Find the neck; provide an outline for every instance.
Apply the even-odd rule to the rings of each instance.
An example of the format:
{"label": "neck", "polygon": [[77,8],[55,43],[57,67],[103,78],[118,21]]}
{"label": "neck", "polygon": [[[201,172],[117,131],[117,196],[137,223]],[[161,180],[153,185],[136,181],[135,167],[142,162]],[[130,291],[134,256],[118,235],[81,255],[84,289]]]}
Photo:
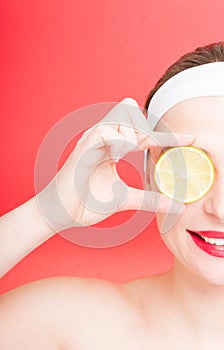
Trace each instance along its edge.
{"label": "neck", "polygon": [[194,273],[188,270],[185,266],[175,259],[174,268],[169,273],[170,288],[172,304],[177,311],[179,313],[184,316],[187,322],[200,334],[219,335],[223,337],[224,329],[223,315],[224,313],[224,285],[217,285],[210,283]]}

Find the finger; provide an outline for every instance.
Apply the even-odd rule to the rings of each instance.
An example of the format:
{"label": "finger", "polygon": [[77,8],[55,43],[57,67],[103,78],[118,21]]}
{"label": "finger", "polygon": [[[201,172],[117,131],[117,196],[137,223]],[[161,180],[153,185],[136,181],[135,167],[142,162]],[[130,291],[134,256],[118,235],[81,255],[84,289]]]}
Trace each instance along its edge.
{"label": "finger", "polygon": [[140,151],[151,147],[169,147],[190,145],[195,141],[195,137],[192,135],[186,135],[178,133],[173,133],[167,128],[168,132],[155,132],[151,130],[150,126],[137,102],[131,98],[125,98],[110,111],[107,115],[100,123],[109,123],[112,127],[116,128],[116,124],[125,125],[130,127],[130,131],[133,127]]}
{"label": "finger", "polygon": [[124,141],[122,145],[116,142],[111,148],[111,154],[117,155],[117,158],[120,159],[126,155],[128,153],[134,150],[139,149],[137,139],[135,133],[134,128],[128,124],[128,122],[124,124],[123,122],[117,124],[117,130],[122,137],[123,137]]}
{"label": "finger", "polygon": [[134,99],[130,98],[125,98],[114,107],[111,110],[111,111],[98,123],[102,125],[111,124],[116,128],[116,124],[120,123],[121,124],[126,124],[126,125],[131,127],[132,128],[136,131],[144,133],[145,135],[149,135],[151,133],[151,129],[149,124],[146,120],[146,118],[138,104]]}
{"label": "finger", "polygon": [[103,161],[110,160],[115,162],[122,158],[125,154],[137,147],[137,144],[133,129],[127,128],[123,126],[118,128],[120,132],[116,131],[115,129],[110,126],[104,125],[105,126],[96,125],[89,130],[79,141],[75,150],[74,157],[79,158],[79,166],[92,168]]}
{"label": "finger", "polygon": [[154,212],[168,212],[172,214],[180,214],[184,212],[186,206],[182,203],[170,199],[162,194],[158,192],[149,191],[133,188],[128,186],[128,189],[126,201],[120,209],[120,211],[129,210],[140,210]]}
{"label": "finger", "polygon": [[[168,132],[154,132],[150,135],[150,139],[148,142],[149,147],[152,147],[152,141],[154,141],[155,145],[156,146],[165,147],[182,146],[186,146],[192,144],[195,140],[195,136],[190,134],[184,134]],[[146,141],[147,143],[147,138]]]}
{"label": "finger", "polygon": [[[127,107],[127,102],[122,105],[122,102],[130,99],[125,99],[115,106],[100,122],[95,125],[96,128],[100,126],[109,126],[115,130],[122,135],[124,140],[126,140],[123,145],[123,147],[117,143],[112,146],[112,152],[114,155],[118,154],[118,158],[122,158],[126,154],[134,149],[138,148],[138,144],[137,139],[135,133],[135,129],[133,124],[130,118],[129,113]],[[135,107],[138,106],[136,101],[135,103]]]}
{"label": "finger", "polygon": [[195,142],[195,138],[193,135],[173,133],[162,133],[155,132],[150,135],[151,136],[145,136],[144,138],[142,134],[137,136],[138,141],[138,146],[140,150],[144,150],[148,149],[152,147],[158,147],[162,148],[165,147],[186,146],[193,144]]}
{"label": "finger", "polygon": [[[143,150],[139,147],[139,143],[148,136],[151,131],[150,127],[146,120],[137,103],[134,99],[130,98],[125,98],[112,109],[97,125],[105,126],[103,125],[109,125],[120,133],[127,142],[124,144],[123,149],[117,144],[113,146],[113,154],[118,154],[119,159],[129,152],[136,150]],[[148,142],[145,147],[148,148]],[[146,131],[143,129],[147,129]],[[151,143],[154,144],[154,142]]]}
{"label": "finger", "polygon": [[95,126],[88,130],[88,131],[78,142],[74,150],[73,155],[74,160],[79,162],[79,166],[92,168],[104,160],[108,160],[116,156],[110,154],[110,149],[113,144],[119,144],[120,147],[122,147],[124,140],[123,136],[116,131],[112,128],[108,126],[100,127],[95,128]]}
{"label": "finger", "polygon": [[144,114],[145,110],[145,109],[140,107],[137,102],[137,101],[132,98],[126,98],[122,101],[121,102],[121,106],[124,106],[128,113],[128,116],[136,132],[142,134],[146,135],[150,135],[152,132],[152,130]]}

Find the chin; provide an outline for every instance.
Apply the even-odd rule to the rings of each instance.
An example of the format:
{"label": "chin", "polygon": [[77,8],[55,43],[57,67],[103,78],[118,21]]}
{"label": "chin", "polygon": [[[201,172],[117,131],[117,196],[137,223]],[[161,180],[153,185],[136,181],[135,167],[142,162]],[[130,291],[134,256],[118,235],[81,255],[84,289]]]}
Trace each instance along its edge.
{"label": "chin", "polygon": [[215,285],[224,286],[224,261],[217,258],[215,258],[219,260],[212,261],[209,259],[201,259],[197,256],[198,257],[193,256],[195,257],[190,256],[188,261],[179,261],[183,264],[184,264],[187,269],[197,277],[198,281],[200,280],[207,283],[211,285]]}
{"label": "chin", "polygon": [[215,285],[224,286],[224,259],[223,255],[219,256],[215,256],[210,254],[217,254],[217,252],[211,251],[208,252],[200,247],[199,243],[199,247],[192,238],[192,235],[187,232],[187,229],[179,229],[175,228],[177,229],[169,231],[166,235],[161,235],[162,239],[167,247],[172,253],[175,257],[176,263],[183,265],[186,269],[186,273],[192,273],[192,277],[196,277],[196,281],[207,282],[208,284]]}
{"label": "chin", "polygon": [[194,277],[196,278],[196,282],[204,284],[205,283],[211,285],[223,286],[224,288],[224,263],[223,259],[221,264],[220,260],[216,261],[212,261],[208,259],[207,261],[198,257],[190,255],[180,256],[173,250],[174,251],[172,251],[178,263],[183,265],[186,269],[188,274],[192,274],[193,279]]}
{"label": "chin", "polygon": [[207,269],[205,265],[202,270],[202,267],[200,270],[196,265],[194,270],[197,275],[206,282],[211,285],[222,286],[224,287],[224,268],[221,269],[217,271],[215,266],[207,266]]}

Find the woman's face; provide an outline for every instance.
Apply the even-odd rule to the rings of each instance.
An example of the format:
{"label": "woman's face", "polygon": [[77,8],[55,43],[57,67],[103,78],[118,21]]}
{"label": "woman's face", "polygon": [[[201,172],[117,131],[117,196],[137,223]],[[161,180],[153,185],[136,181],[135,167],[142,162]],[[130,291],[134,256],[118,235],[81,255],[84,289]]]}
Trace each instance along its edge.
{"label": "woman's face", "polygon": [[[173,223],[168,230],[165,226],[170,214],[158,213],[156,215],[157,221],[160,232],[165,243],[175,256],[180,261],[191,270],[195,272],[205,279],[215,284],[224,285],[224,258],[210,255],[196,245],[187,230],[194,231],[222,231],[224,236],[224,97],[201,97],[184,101],[178,104],[168,111],[157,126],[155,131],[163,131],[167,132],[167,126],[171,132],[188,133],[195,135],[195,141],[193,145],[207,151],[212,159],[215,169],[215,177],[213,185],[209,192],[202,198],[195,202],[186,205],[186,209]],[[150,157],[148,161],[148,167],[151,190],[158,191],[153,179],[154,165],[163,151],[161,148],[150,149]]]}

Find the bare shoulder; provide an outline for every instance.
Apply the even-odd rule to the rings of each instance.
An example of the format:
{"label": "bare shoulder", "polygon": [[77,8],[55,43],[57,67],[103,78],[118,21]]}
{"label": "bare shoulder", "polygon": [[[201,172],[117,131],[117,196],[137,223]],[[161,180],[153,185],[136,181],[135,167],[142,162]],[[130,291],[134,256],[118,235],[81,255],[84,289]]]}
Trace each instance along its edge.
{"label": "bare shoulder", "polygon": [[16,311],[21,312],[25,309],[37,309],[42,310],[50,315],[55,312],[60,313],[66,310],[66,305],[70,308],[75,306],[77,310],[85,305],[86,307],[91,305],[97,307],[104,302],[110,301],[110,305],[122,299],[122,294],[124,300],[125,289],[120,285],[111,281],[94,278],[77,277],[69,276],[58,276],[37,280],[18,287],[0,296],[0,308],[1,312],[11,312]]}
{"label": "bare shoulder", "polygon": [[58,276],[41,279],[28,283],[11,290],[9,292],[5,293],[0,296],[0,308],[7,307],[13,301],[17,300],[16,306],[26,301],[27,306],[29,300],[35,301],[36,300],[51,302],[58,301],[62,302],[63,300],[67,301],[69,298],[75,302],[78,298],[80,302],[82,298],[91,300],[93,295],[100,293],[101,297],[110,295],[111,294],[116,295],[122,294],[122,286],[111,281],[94,278],[90,278],[69,276]]}
{"label": "bare shoulder", "polygon": [[[137,348],[140,341],[144,339],[143,329],[150,318],[151,329],[158,314],[158,303],[154,305],[154,300],[158,300],[159,294],[161,298],[160,306],[163,310],[164,288],[167,274],[137,279],[122,283],[117,283],[102,279],[65,276],[46,278],[23,285],[0,296],[0,336],[1,350],[27,349],[38,350],[42,349],[57,350],[62,348],[71,349],[77,348],[82,349],[104,349],[106,343],[110,342],[113,349],[128,348]],[[146,334],[148,338],[148,326]]]}
{"label": "bare shoulder", "polygon": [[[16,344],[26,342],[32,342],[32,344],[22,346],[25,349],[29,347],[36,350],[35,339],[38,339],[39,349],[43,348],[54,349],[60,344],[71,346],[68,342],[73,344],[79,339],[81,334],[84,340],[86,335],[94,337],[97,328],[103,330],[106,321],[108,330],[112,326],[115,321],[118,324],[122,322],[122,316],[127,319],[130,312],[130,304],[127,297],[127,292],[123,285],[108,281],[95,278],[83,278],[68,276],[59,276],[38,280],[19,287],[0,296],[0,311],[1,315],[0,324],[0,338],[3,344],[7,344],[4,349],[14,349],[14,343],[16,348]],[[40,345],[39,334],[42,333],[42,342]],[[9,347],[7,342],[12,342]],[[49,341],[52,346],[48,345]]]}
{"label": "bare shoulder", "polygon": [[136,279],[123,283],[122,286],[124,289],[130,296],[133,300],[137,298],[137,299],[143,297],[146,292],[147,294],[147,299],[149,296],[153,297],[153,295],[157,295],[158,297],[158,293],[164,294],[165,291],[168,285],[169,279],[169,272],[159,274]]}

